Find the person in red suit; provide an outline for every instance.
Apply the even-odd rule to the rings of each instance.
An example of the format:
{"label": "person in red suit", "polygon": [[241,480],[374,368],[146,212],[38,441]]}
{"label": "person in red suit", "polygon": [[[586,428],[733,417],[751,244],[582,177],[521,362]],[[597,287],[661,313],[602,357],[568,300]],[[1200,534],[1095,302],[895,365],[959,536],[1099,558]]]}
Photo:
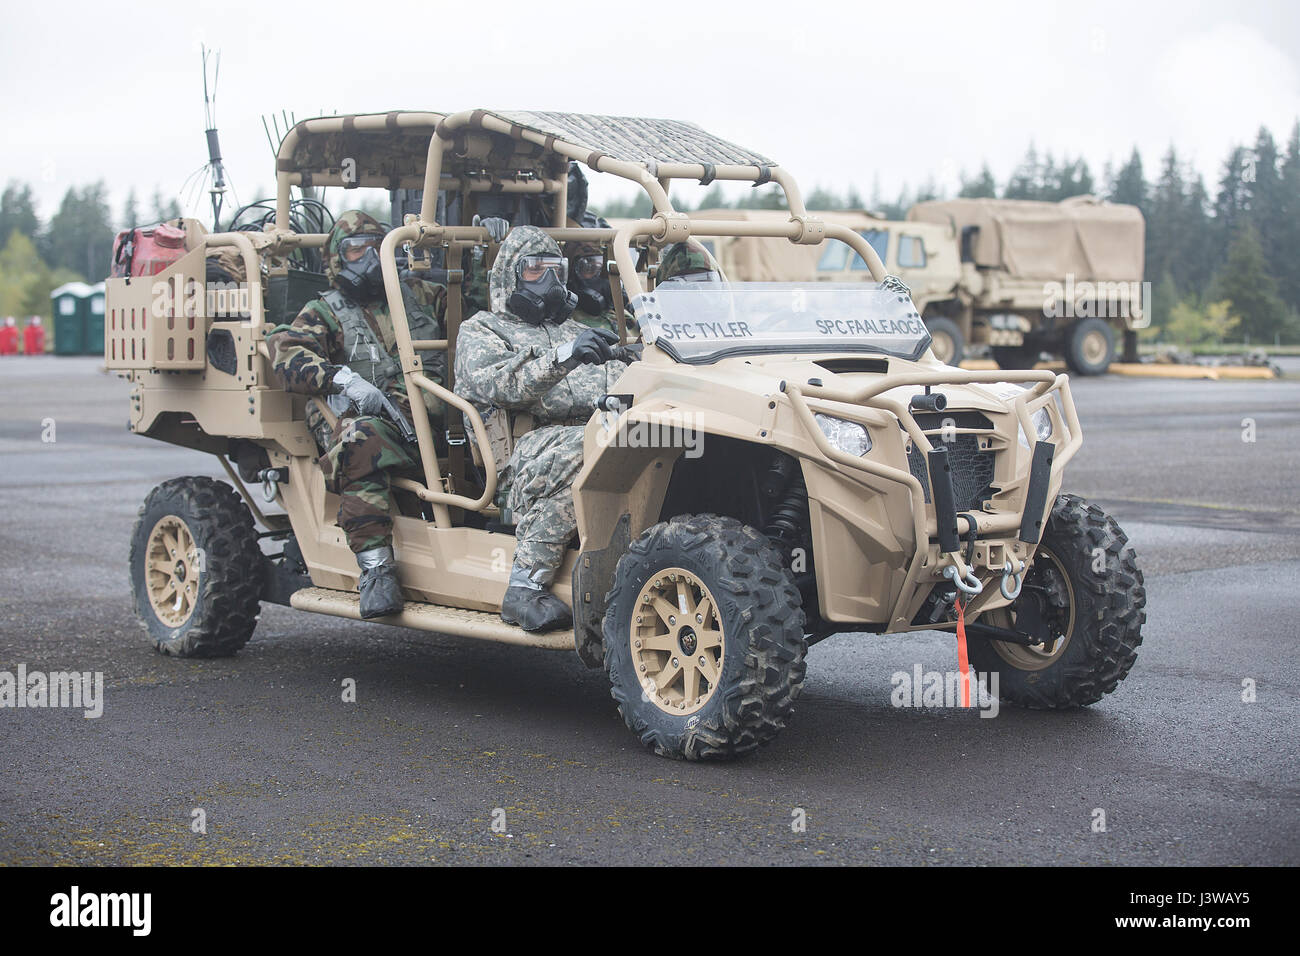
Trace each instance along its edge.
{"label": "person in red suit", "polygon": [[40,316],[32,316],[29,320],[23,334],[24,355],[37,355],[44,354],[45,348],[45,333]]}
{"label": "person in red suit", "polygon": [[0,355],[14,355],[18,353],[19,334],[14,317],[10,316],[5,319],[3,326],[0,326]]}

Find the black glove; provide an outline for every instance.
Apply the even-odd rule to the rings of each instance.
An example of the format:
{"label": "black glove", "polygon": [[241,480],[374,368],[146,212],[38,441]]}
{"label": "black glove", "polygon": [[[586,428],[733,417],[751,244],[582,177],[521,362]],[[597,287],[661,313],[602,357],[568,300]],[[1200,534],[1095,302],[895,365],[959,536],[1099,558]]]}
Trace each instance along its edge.
{"label": "black glove", "polygon": [[642,358],[643,346],[639,343],[632,343],[625,345],[616,345],[613,351],[615,360],[621,361],[627,363],[638,361]]}
{"label": "black glove", "polygon": [[608,329],[586,328],[571,341],[556,348],[557,362],[570,372],[580,364],[603,364],[614,357],[614,348],[619,342],[618,334]]}
{"label": "black glove", "polygon": [[486,228],[491,241],[498,244],[504,241],[510,229],[509,221],[500,217],[489,217],[481,218],[476,213],[472,220],[473,226]]}

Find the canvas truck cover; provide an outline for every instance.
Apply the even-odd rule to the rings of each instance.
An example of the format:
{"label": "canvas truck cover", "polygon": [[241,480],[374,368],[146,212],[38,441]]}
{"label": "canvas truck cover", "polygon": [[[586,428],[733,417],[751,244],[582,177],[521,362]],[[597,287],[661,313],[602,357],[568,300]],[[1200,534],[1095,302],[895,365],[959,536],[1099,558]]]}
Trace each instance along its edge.
{"label": "canvas truck cover", "polygon": [[[729,278],[735,281],[811,281],[817,276],[817,265],[826,248],[826,243],[815,245],[801,245],[779,238],[746,237],[731,242],[724,263]],[[782,210],[738,209],[719,208],[690,212],[691,219],[734,221],[789,221],[790,213]],[[858,231],[879,227],[881,220],[865,212],[847,211],[816,211],[811,214]]]}
{"label": "canvas truck cover", "polygon": [[978,267],[1004,270],[1015,278],[1061,280],[1068,274],[1088,281],[1136,281],[1142,278],[1144,266],[1144,218],[1135,206],[1108,203],[1085,195],[1057,203],[1023,200],[967,199],[924,201],[909,209],[907,220],[952,225],[958,238],[968,225],[980,228],[972,247],[973,260]]}

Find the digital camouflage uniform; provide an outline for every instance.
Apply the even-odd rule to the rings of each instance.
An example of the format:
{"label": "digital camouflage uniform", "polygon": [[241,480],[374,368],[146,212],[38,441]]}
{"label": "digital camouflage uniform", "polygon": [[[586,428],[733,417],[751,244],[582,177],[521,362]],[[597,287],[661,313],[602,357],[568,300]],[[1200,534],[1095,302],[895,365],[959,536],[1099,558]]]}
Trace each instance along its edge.
{"label": "digital camouflage uniform", "polygon": [[556,357],[556,348],[576,338],[587,327],[571,318],[559,324],[530,325],[507,310],[506,303],[515,289],[515,262],[524,255],[560,255],[556,242],[534,227],[519,227],[506,236],[490,275],[491,312],[480,311],[461,326],[456,346],[456,390],[474,405],[486,423],[495,416],[502,434],[512,434],[516,415],[531,414],[535,427],[517,440],[508,458],[504,458],[504,445],[498,445],[499,500],[503,500],[516,521],[516,566],[542,574],[541,579],[548,584],[576,530],[571,486],[582,464],[584,427],[600,398],[611,390],[627,364],[612,360],[603,365],[580,365],[567,373]]}
{"label": "digital camouflage uniform", "polygon": [[[277,326],[268,337],[275,368],[288,391],[315,396],[307,407],[307,423],[323,452],[319,459],[328,490],[340,496],[338,521],[354,554],[391,544],[392,521],[390,511],[392,473],[418,467],[418,447],[405,441],[396,427],[383,417],[360,415],[340,401],[331,378],[345,364],[382,389],[410,422],[411,410],[400,363],[391,315],[386,302],[357,304],[334,288],[306,305],[291,323]],[[446,288],[408,274],[403,277],[403,293],[413,338],[442,338]],[[362,212],[347,212],[341,215],[330,232],[325,251],[325,271],[332,284],[341,269],[337,245],[347,235],[383,235],[383,226]],[[422,353],[426,374],[439,383],[445,381],[445,353]],[[316,401],[327,401],[340,418],[331,430]],[[424,403],[437,422],[443,413],[441,401],[424,392]],[[349,310],[364,320],[365,326],[349,325],[339,313]]]}

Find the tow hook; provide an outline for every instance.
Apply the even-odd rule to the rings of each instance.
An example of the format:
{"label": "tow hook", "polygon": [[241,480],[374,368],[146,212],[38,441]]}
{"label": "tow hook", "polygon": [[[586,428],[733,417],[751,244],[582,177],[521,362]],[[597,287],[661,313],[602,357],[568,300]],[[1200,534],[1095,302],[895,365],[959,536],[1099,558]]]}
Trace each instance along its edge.
{"label": "tow hook", "polygon": [[1023,574],[1025,570],[1025,563],[1021,560],[1014,565],[1009,558],[1005,563],[1000,584],[1000,590],[1003,597],[1010,601],[1014,601],[1020,594],[1023,581]]}
{"label": "tow hook", "polygon": [[258,477],[262,482],[262,491],[265,502],[271,503],[275,502],[278,492],[278,485],[283,482],[287,483],[287,469],[273,468],[267,468],[259,472]]}
{"label": "tow hook", "polygon": [[943,576],[951,581],[959,590],[968,595],[977,595],[982,592],[983,584],[969,569],[962,569],[950,564],[943,569]]}

